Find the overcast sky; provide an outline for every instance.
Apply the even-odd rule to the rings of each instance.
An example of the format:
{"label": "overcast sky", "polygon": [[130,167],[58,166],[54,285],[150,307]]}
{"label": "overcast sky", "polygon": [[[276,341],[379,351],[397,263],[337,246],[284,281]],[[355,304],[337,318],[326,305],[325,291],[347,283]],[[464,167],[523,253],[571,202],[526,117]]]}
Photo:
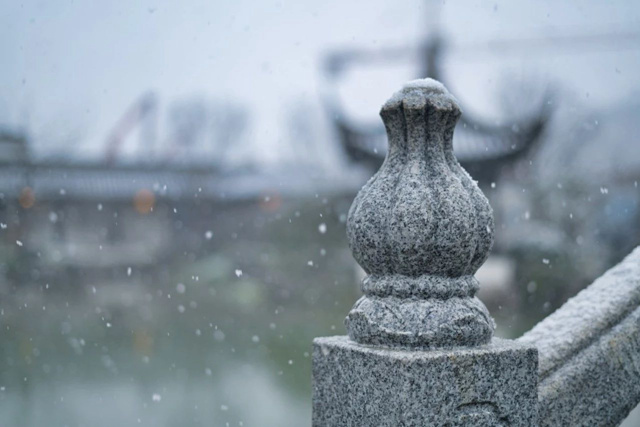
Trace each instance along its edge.
{"label": "overcast sky", "polygon": [[[158,93],[162,107],[181,97],[199,95],[246,105],[252,116],[251,135],[257,155],[268,159],[285,136],[283,116],[292,101],[304,99],[317,104],[320,77],[319,64],[323,53],[334,47],[375,47],[417,42],[424,34],[428,15],[437,11],[443,32],[462,45],[488,40],[584,33],[588,31],[618,32],[640,28],[640,3],[632,1],[609,1],[561,2],[553,1],[443,2],[435,8],[423,0],[389,1],[376,0],[360,1],[331,0],[319,1],[202,1],[194,0],[172,1],[26,1],[0,0],[3,9],[0,15],[0,125],[27,126],[37,147],[44,150],[65,150],[77,156],[99,156],[109,130],[132,101],[149,89]],[[481,110],[492,101],[486,99],[486,92],[498,85],[498,70],[505,65],[521,76],[535,67],[534,74],[555,74],[577,93],[583,92],[585,104],[613,103],[638,88],[640,49],[609,52],[536,55],[521,54],[504,58],[478,56],[469,60],[452,61],[450,79],[455,94]],[[398,73],[377,84],[374,80],[358,87],[350,96],[366,101],[362,108],[373,115],[381,102],[409,76]],[[65,143],[69,135],[82,135],[80,141],[71,145]]]}

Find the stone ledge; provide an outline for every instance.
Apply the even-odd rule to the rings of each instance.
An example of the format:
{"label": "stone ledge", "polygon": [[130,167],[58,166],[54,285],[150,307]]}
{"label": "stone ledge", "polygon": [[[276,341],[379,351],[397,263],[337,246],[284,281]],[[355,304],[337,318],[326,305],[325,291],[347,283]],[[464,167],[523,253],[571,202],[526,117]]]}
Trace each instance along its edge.
{"label": "stone ledge", "polygon": [[537,425],[537,351],[534,346],[494,338],[490,344],[474,348],[459,348],[424,351],[389,349],[360,345],[343,336],[314,339],[313,356],[313,426],[323,427],[342,426],[499,426],[528,427]]}

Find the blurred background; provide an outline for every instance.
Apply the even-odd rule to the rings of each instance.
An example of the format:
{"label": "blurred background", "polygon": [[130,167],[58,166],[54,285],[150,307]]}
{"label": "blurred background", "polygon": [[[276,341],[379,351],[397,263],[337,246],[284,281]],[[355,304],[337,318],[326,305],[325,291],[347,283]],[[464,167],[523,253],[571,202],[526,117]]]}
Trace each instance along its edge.
{"label": "blurred background", "polygon": [[[459,100],[464,113],[454,139],[455,153],[492,202],[497,222],[494,253],[479,272],[481,295],[498,323],[498,336],[517,337],[640,245],[640,4],[632,1],[402,1],[167,1],[113,2],[0,0],[0,426],[310,426],[311,400],[311,340],[317,336],[344,334],[343,319],[357,298],[363,274],[352,258],[345,237],[345,220],[352,198],[385,158],[386,138],[377,114],[381,104],[407,80],[429,76],[440,79]],[[640,414],[632,413],[625,426],[640,426]]]}

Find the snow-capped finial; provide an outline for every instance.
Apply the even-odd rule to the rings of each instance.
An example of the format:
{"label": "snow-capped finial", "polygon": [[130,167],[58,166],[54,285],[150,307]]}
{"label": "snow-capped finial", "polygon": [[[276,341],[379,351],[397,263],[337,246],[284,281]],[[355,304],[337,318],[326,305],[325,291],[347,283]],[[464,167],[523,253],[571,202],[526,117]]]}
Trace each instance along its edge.
{"label": "snow-capped finial", "polygon": [[408,82],[403,85],[403,89],[407,89],[418,88],[429,90],[435,92],[448,94],[449,93],[445,86],[440,82],[434,79],[430,78],[426,78],[422,79],[418,79],[412,80]]}
{"label": "snow-capped finial", "polygon": [[492,210],[482,192],[455,159],[452,149],[453,130],[461,112],[456,100],[441,83],[431,79],[410,81],[384,104],[381,114],[388,133],[389,151],[382,167],[357,195],[349,212],[347,231],[353,256],[368,274],[362,285],[365,295],[355,305],[345,321],[351,338],[359,343],[424,348],[479,345],[489,342],[493,334],[494,324],[485,306],[475,296],[479,286],[474,274],[487,257],[493,241],[493,223]]}
{"label": "snow-capped finial", "polygon": [[407,108],[420,108],[424,106],[427,99],[430,98],[437,102],[441,107],[451,109],[460,110],[457,100],[449,92],[444,85],[436,80],[429,78],[419,79],[410,81],[404,84],[401,90],[395,92],[383,106],[382,111],[396,107],[402,103]]}

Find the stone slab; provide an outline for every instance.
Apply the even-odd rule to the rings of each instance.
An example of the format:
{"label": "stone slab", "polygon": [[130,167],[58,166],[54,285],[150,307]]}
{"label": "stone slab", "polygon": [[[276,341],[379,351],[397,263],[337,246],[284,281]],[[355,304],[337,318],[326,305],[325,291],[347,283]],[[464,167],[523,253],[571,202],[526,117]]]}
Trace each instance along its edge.
{"label": "stone slab", "polygon": [[539,350],[539,426],[618,426],[640,401],[640,246],[618,264],[519,339],[519,342],[537,346]]}
{"label": "stone slab", "polygon": [[539,387],[539,427],[567,426],[584,427],[596,426],[603,427],[618,427],[640,401],[640,307],[621,322],[596,340],[593,344],[577,353],[575,357],[541,381]]}
{"label": "stone slab", "polygon": [[350,426],[451,426],[493,427],[497,426],[528,427],[537,425],[537,350],[535,346],[494,338],[490,344],[473,348],[460,348],[424,351],[390,349],[365,346],[354,342],[345,336],[315,338],[313,353],[313,427]]}

